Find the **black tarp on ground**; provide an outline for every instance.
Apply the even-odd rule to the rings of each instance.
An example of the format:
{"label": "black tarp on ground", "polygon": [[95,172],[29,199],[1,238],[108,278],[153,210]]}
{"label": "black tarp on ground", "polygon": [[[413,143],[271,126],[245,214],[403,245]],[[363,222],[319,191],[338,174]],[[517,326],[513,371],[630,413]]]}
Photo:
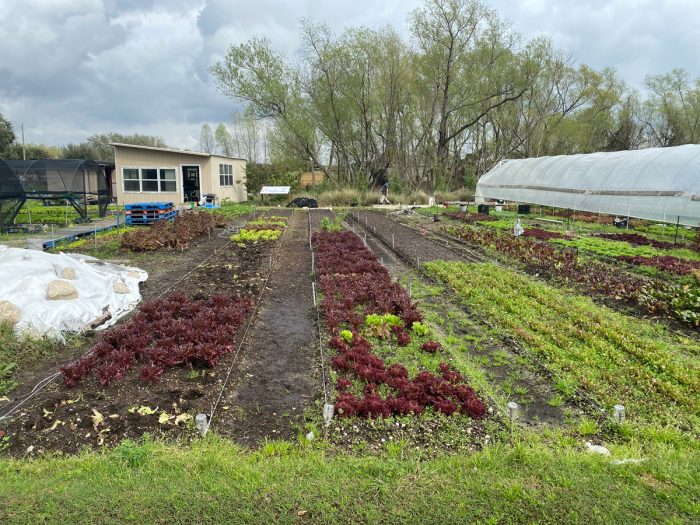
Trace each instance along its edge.
{"label": "black tarp on ground", "polygon": [[296,207],[301,208],[305,207],[312,208],[318,208],[318,204],[316,200],[312,198],[299,197],[293,200],[287,204],[287,207]]}

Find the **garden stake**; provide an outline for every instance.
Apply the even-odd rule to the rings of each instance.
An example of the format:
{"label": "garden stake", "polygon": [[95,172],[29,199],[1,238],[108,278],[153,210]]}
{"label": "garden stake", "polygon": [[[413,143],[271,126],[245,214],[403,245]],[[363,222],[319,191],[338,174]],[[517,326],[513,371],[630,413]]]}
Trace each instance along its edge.
{"label": "garden stake", "polygon": [[617,423],[620,425],[624,422],[626,414],[625,413],[625,408],[624,406],[620,404],[616,404],[613,408],[614,408],[614,415]]}
{"label": "garden stake", "polygon": [[315,286],[315,282],[312,282],[312,290],[314,307],[318,306],[317,305],[316,296]]}
{"label": "garden stake", "polygon": [[330,425],[330,424],[334,414],[334,405],[329,403],[325,403],[323,407],[323,416],[326,428]]}
{"label": "garden stake", "polygon": [[394,248],[394,235],[392,232],[392,251]]}
{"label": "garden stake", "polygon": [[511,446],[513,443],[513,431],[514,423],[518,416],[519,407],[517,403],[513,401],[507,403],[508,414],[510,421],[510,430]]}
{"label": "garden stake", "polygon": [[208,429],[207,415],[203,413],[198,413],[195,418],[195,424],[196,428],[200,433],[203,437],[205,435]]}

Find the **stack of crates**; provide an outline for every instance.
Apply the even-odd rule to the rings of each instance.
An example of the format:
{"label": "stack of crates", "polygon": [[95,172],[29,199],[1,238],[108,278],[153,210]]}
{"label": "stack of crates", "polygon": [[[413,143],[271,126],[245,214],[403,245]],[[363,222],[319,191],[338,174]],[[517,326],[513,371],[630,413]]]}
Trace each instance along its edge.
{"label": "stack of crates", "polygon": [[128,204],[124,205],[126,216],[125,222],[127,226],[144,225],[150,225],[156,222],[165,221],[173,221],[177,214],[175,207],[173,202],[150,202],[148,203],[142,203]]}

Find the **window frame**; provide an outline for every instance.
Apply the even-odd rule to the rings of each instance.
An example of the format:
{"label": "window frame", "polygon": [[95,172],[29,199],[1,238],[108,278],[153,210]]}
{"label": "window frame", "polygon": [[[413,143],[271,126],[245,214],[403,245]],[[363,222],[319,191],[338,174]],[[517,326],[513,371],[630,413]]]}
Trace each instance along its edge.
{"label": "window frame", "polygon": [[235,182],[234,172],[234,168],[233,164],[219,163],[219,187],[233,187]]}
{"label": "window frame", "polygon": [[[156,167],[148,166],[121,166],[122,184],[122,189],[124,193],[134,194],[139,193],[157,194],[164,193],[178,193],[178,168],[171,166]],[[126,185],[127,181],[132,182],[138,182],[139,190],[127,190]],[[124,173],[128,170],[134,170],[138,173],[138,178],[133,178],[127,179]],[[156,174],[156,178],[144,178],[144,170],[155,170]],[[156,186],[156,190],[144,190],[144,182],[155,182]],[[175,186],[175,190],[162,190],[163,184],[167,182],[174,182]],[[170,170],[175,174],[174,179],[166,179],[164,175],[164,170]]]}

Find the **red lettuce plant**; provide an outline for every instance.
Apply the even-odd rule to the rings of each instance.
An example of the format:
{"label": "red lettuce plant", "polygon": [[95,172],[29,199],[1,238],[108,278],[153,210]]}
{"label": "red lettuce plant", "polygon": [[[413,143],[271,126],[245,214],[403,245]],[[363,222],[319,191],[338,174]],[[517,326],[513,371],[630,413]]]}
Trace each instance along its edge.
{"label": "red lettuce plant", "polygon": [[105,332],[89,353],[79,358],[76,362],[61,369],[65,385],[71,387],[94,371],[100,383],[107,386],[121,379],[132,367],[141,366],[140,376],[143,381],[157,382],[166,368],[187,364],[197,366],[214,367],[222,356],[232,350],[233,339],[252,307],[252,300],[248,298],[235,298],[228,296],[216,296],[202,300],[192,300],[181,294],[173,294],[161,300],[145,302],[138,313],[127,323]]}
{"label": "red lettuce plant", "polygon": [[[338,352],[331,359],[331,366],[340,376],[336,382],[336,408],[340,417],[354,417],[373,418],[397,415],[421,415],[428,406],[447,416],[458,412],[477,419],[484,416],[487,408],[471,388],[464,384],[462,376],[444,363],[440,364],[440,376],[424,370],[411,380],[405,366],[395,363],[389,366],[373,352],[371,342],[359,334],[366,314],[394,314],[400,317],[404,324],[391,327],[399,345],[408,345],[411,339],[406,330],[422,318],[405,290],[392,281],[389,274],[357,236],[349,232],[314,233],[313,239],[321,288],[324,294],[321,307],[326,325],[332,334],[328,345]],[[353,338],[347,342],[338,333],[343,326],[353,330]],[[355,382],[363,392],[360,398],[351,391]],[[429,340],[427,349],[439,349],[439,344]],[[380,384],[390,391],[384,398],[379,392]]]}

